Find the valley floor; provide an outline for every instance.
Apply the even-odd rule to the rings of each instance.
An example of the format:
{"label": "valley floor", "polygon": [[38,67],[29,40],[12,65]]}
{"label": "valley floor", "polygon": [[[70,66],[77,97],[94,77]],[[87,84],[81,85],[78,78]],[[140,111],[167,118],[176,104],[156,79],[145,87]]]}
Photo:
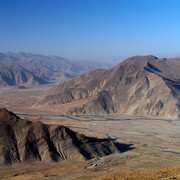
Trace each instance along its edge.
{"label": "valley floor", "polygon": [[[14,111],[17,115],[29,120],[38,121],[49,124],[62,124],[67,126],[74,130],[89,136],[102,138],[107,137],[115,139],[121,143],[127,144],[132,148],[128,149],[125,149],[123,153],[119,153],[109,156],[84,162],[63,161],[57,164],[41,164],[43,163],[20,165],[22,164],[0,168],[0,178],[3,179],[72,179],[134,179],[180,179],[180,120],[140,117],[133,117],[116,115],[106,116],[68,116],[60,115],[56,109],[56,111],[36,109],[31,106],[38,100],[39,96],[43,92],[42,89],[35,88],[37,89],[17,90],[4,89],[0,91],[1,106],[5,106],[8,110]],[[46,87],[47,90],[50,87]]]}

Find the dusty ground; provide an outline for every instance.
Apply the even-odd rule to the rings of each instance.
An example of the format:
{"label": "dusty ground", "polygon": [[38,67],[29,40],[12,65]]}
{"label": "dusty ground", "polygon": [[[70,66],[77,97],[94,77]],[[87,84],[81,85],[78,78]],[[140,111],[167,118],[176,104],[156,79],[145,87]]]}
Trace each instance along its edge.
{"label": "dusty ground", "polygon": [[97,178],[97,180],[125,180],[123,179],[130,180],[142,179],[151,180],[157,180],[162,179],[160,180],[175,179],[180,179],[180,168],[158,168],[156,169],[150,169],[134,171],[126,173],[122,173],[118,175],[110,176],[105,177]]}
{"label": "dusty ground", "polygon": [[33,164],[19,165],[4,167],[0,168],[0,178],[9,179],[89,179],[158,179],[180,179],[180,124],[180,120],[152,118],[140,117],[129,117],[120,115],[106,116],[64,116],[60,114],[58,109],[37,109],[32,105],[36,103],[42,93],[51,87],[47,86],[42,88],[27,89],[23,90],[4,88],[0,89],[0,106],[13,111],[23,118],[35,121],[41,121],[48,124],[63,124],[78,132],[83,133],[89,136],[108,137],[114,138],[121,143],[130,144],[133,149],[120,154],[115,154],[111,156],[105,157],[99,159],[86,162],[77,162],[67,161],[56,164],[41,164],[43,163]]}

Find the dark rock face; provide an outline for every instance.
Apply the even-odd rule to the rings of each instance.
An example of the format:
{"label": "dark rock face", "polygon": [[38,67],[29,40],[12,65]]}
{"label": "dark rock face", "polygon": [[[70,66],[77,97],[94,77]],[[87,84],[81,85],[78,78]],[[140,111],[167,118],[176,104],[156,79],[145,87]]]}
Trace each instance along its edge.
{"label": "dark rock face", "polygon": [[102,91],[101,93],[100,91],[99,97],[98,95],[97,101],[101,106],[103,108],[105,112],[110,113],[111,111],[114,112],[114,109],[111,96],[109,95],[107,91]]}
{"label": "dark rock face", "polygon": [[[82,75],[70,81],[54,87],[48,91],[38,103],[37,105],[42,106],[71,103],[76,102],[66,113],[79,114],[95,114],[116,113],[129,115],[152,116],[158,116],[170,118],[178,118],[180,111],[179,107],[180,101],[180,58],[168,59],[159,59],[153,56],[135,56],[127,59],[113,68],[108,70],[97,70]],[[82,106],[78,105],[81,100]],[[82,104],[82,99],[85,102]]]}
{"label": "dark rock face", "polygon": [[118,152],[124,152],[123,147],[127,150],[131,149],[130,145],[120,144],[115,141],[111,139],[104,139],[90,138],[83,135],[79,134],[64,126],[46,125],[40,122],[32,122],[20,119],[14,113],[10,112],[5,109],[0,109],[0,165],[7,164],[12,164],[18,162],[30,162],[34,161],[51,162],[56,162],[65,159],[87,160],[96,157],[108,155]]}

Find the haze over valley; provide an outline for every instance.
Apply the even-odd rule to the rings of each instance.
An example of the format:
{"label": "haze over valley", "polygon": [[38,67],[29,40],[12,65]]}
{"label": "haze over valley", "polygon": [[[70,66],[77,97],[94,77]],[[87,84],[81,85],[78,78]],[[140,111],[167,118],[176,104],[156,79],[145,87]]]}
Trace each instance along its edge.
{"label": "haze over valley", "polygon": [[179,9],[180,5],[179,0],[69,0],[31,0],[27,1],[21,0],[1,0],[0,5],[0,134],[0,179],[9,180],[92,180],[160,180],[180,179],[180,46],[180,13]]}
{"label": "haze over valley", "polygon": [[65,81],[73,78],[83,73],[94,69],[101,68],[107,68],[113,66],[105,63],[85,62],[77,62],[66,59],[61,57],[51,56],[36,55],[31,53],[25,53],[21,52],[17,53],[13,53],[7,52],[9,53],[0,53],[0,86],[21,86],[28,87],[36,85],[42,85],[52,83],[56,83]]}

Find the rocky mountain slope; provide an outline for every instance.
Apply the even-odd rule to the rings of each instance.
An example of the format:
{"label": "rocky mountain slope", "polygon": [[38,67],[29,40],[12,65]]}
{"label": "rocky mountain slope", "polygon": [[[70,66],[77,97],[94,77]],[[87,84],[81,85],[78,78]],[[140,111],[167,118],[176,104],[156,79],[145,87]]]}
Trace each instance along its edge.
{"label": "rocky mountain slope", "polygon": [[40,122],[33,122],[24,120],[20,118],[13,113],[1,108],[0,111],[0,165],[17,163],[18,162],[30,162],[34,161],[51,162],[55,162],[59,161],[63,159],[67,159],[84,160],[106,155],[121,151],[120,149],[125,147],[121,145],[114,141],[109,139],[99,139],[87,137],[83,135],[77,133],[71,130],[67,127],[59,125],[47,125]]}
{"label": "rocky mountain slope", "polygon": [[61,57],[36,55],[29,53],[0,53],[0,86],[6,86],[21,85],[26,86],[39,85],[46,84],[52,82],[60,82],[68,80],[77,76],[83,73],[91,70],[100,68],[104,67],[105,68],[111,66],[108,64],[101,64],[89,62],[75,62]]}
{"label": "rocky mountain slope", "polygon": [[99,114],[116,113],[129,115],[152,116],[158,116],[170,118],[179,118],[180,98],[180,58],[168,59],[159,59],[153,56],[136,56],[127,59],[113,68],[108,70],[104,70],[102,69],[84,74],[68,82],[58,85],[46,92],[40,100],[37,105],[42,106],[60,105],[59,108],[61,111],[61,105],[66,105],[70,107],[66,113],[77,114]]}

